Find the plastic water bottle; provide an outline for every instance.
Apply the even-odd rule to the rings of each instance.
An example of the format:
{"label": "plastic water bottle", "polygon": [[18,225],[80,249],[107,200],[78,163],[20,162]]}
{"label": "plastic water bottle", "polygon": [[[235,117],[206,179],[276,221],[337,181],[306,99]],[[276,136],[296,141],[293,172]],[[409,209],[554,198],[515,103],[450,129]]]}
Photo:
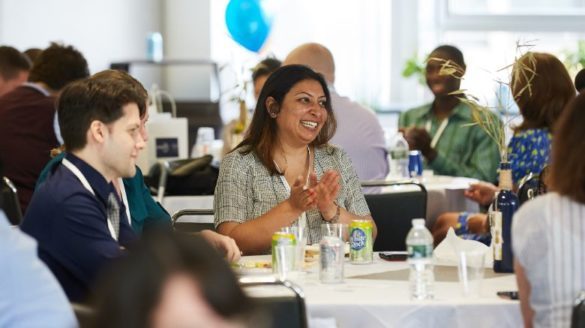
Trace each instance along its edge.
{"label": "plastic water bottle", "polygon": [[409,147],[408,143],[404,138],[401,132],[399,132],[391,139],[387,143],[387,147],[390,157],[389,161],[390,165],[390,173],[394,176],[400,178],[404,178],[408,179],[410,177],[409,172],[408,163],[409,165]]}
{"label": "plastic water bottle", "polygon": [[425,225],[425,219],[412,219],[412,227],[407,236],[406,242],[408,253],[408,261],[410,268],[410,274],[409,279],[410,283],[411,299],[418,300],[423,300],[432,299],[434,295],[433,286],[434,280],[434,276],[432,260],[433,242],[433,238],[430,232]]}

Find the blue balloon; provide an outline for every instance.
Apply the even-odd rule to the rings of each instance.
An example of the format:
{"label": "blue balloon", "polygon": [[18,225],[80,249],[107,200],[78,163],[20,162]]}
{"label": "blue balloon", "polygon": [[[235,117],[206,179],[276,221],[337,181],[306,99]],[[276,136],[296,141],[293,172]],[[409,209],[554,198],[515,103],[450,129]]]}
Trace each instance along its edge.
{"label": "blue balloon", "polygon": [[225,17],[228,30],[234,40],[247,49],[258,53],[267,38],[271,27],[271,20],[261,6],[260,0],[231,0],[227,5]]}

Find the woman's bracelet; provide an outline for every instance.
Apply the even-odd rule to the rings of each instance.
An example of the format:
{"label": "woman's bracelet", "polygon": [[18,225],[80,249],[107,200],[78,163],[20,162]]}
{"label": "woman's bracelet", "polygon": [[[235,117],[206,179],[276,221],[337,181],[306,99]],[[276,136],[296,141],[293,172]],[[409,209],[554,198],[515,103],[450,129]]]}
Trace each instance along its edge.
{"label": "woman's bracelet", "polygon": [[340,212],[341,208],[340,207],[337,203],[338,202],[334,202],[334,203],[336,206],[336,212],[334,216],[330,219],[326,219],[323,217],[324,219],[330,223],[337,223],[339,221],[340,217]]}

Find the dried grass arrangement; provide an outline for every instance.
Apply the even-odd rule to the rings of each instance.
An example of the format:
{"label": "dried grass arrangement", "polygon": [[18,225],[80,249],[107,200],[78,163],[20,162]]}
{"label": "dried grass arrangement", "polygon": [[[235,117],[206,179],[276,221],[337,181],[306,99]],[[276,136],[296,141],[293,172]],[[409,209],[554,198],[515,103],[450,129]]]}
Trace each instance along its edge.
{"label": "dried grass arrangement", "polygon": [[[500,152],[502,162],[507,162],[506,131],[514,117],[511,113],[510,105],[505,104],[502,100],[501,95],[497,95],[497,101],[495,106],[486,106],[481,104],[479,98],[470,93],[465,89],[460,89],[450,94],[458,96],[459,100],[471,108],[473,121],[474,122],[463,126],[470,126],[479,125],[482,130],[497,144]],[[516,43],[516,54],[513,63],[501,68],[497,72],[505,71],[511,69],[510,80],[505,82],[500,79],[495,79],[495,81],[500,87],[505,86],[512,90],[516,89],[512,87],[513,81],[525,81],[524,87],[511,93],[515,101],[525,92],[532,94],[531,82],[536,75],[535,68],[536,64],[536,60],[534,56],[529,50],[534,45]],[[440,75],[446,75],[461,79],[465,70],[452,60],[446,60],[441,58],[431,57],[427,61],[437,61],[441,62]],[[526,56],[525,60],[519,62],[519,59]]]}

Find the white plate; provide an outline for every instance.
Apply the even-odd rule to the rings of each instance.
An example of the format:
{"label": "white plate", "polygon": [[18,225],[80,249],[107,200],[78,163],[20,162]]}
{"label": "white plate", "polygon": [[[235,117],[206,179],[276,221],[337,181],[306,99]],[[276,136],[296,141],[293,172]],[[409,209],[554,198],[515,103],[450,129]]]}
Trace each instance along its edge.
{"label": "white plate", "polygon": [[[243,260],[232,266],[233,270],[240,275],[267,275],[272,273],[271,262],[262,260],[261,261]],[[261,267],[265,264],[270,264],[270,267]]]}

